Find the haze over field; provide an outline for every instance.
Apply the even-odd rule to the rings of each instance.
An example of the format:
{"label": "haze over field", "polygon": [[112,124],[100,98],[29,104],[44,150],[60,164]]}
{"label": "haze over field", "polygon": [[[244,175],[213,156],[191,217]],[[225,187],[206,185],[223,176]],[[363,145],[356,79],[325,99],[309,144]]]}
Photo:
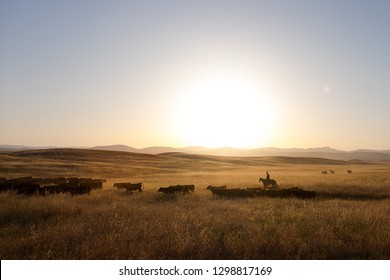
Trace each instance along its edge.
{"label": "haze over field", "polygon": [[390,140],[389,120],[390,88],[388,81],[390,70],[390,37],[386,33],[390,23],[390,1],[380,1],[186,1],[6,1],[0,2],[0,144],[37,146],[86,147],[119,143],[138,148],[153,146],[184,147],[190,146],[256,148],[262,147],[303,148],[328,146],[340,150],[372,149],[388,151]]}

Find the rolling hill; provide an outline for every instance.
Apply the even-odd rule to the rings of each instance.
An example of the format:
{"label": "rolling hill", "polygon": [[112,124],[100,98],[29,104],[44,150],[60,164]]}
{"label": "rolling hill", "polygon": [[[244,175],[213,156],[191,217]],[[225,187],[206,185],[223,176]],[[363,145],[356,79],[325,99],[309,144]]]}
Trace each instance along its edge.
{"label": "rolling hill", "polygon": [[[327,147],[302,149],[294,148],[289,149],[273,148],[242,149],[227,147],[219,148],[215,148],[197,147],[199,146],[180,148],[155,146],[140,149],[118,144],[119,145],[97,146],[88,148],[77,148],[80,149],[85,149],[105,151],[114,151],[156,155],[166,153],[174,153],[197,154],[219,156],[255,157],[273,157],[277,156],[286,157],[301,157],[322,158],[349,161],[381,161],[390,162],[390,150],[371,150],[361,149],[353,151],[343,151],[334,149]],[[0,145],[0,151],[5,152],[48,149],[53,147],[37,147],[6,145]]]}

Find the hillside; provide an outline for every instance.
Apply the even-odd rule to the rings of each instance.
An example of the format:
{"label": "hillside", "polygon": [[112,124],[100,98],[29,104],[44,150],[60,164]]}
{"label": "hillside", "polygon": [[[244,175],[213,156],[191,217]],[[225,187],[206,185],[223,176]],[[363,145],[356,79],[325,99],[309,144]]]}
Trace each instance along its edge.
{"label": "hillside", "polygon": [[327,147],[302,149],[292,148],[288,149],[276,148],[267,148],[243,149],[227,147],[219,148],[193,147],[178,148],[166,147],[152,147],[137,149],[123,145],[115,145],[111,146],[107,146],[93,147],[93,149],[116,151],[123,151],[150,154],[173,153],[202,154],[206,155],[223,156],[250,157],[279,157],[277,156],[286,157],[301,157],[322,158],[347,161],[351,160],[356,161],[390,161],[390,150],[367,150],[361,149],[353,151],[346,151],[338,150]]}
{"label": "hillside", "polygon": [[[351,161],[375,161],[390,162],[390,150],[369,150],[361,149],[353,151],[343,151],[334,149],[327,147],[302,149],[292,148],[291,149],[271,148],[241,149],[228,147],[218,148],[194,147],[177,148],[171,147],[163,147],[157,146],[138,149],[124,145],[118,145],[115,145],[75,148],[80,149],[107,151],[128,152],[132,153],[149,154],[155,155],[167,153],[179,153],[205,155],[222,156],[249,157],[299,157],[320,158],[324,158],[336,160]],[[52,149],[56,147],[36,147],[9,145],[0,145],[0,152],[26,151],[33,150]]]}
{"label": "hillside", "polygon": [[34,150],[25,150],[0,153],[0,177],[8,177],[12,174],[43,176],[57,176],[61,175],[72,176],[89,176],[110,178],[115,177],[146,176],[154,174],[173,174],[187,172],[208,172],[246,168],[255,168],[259,170],[265,170],[293,165],[308,165],[312,166],[319,165],[318,169],[323,168],[319,166],[339,166],[351,164],[351,162],[319,158],[299,157],[244,157],[204,155],[181,153],[165,153],[156,155],[115,151],[110,151],[86,149],[36,149]]}

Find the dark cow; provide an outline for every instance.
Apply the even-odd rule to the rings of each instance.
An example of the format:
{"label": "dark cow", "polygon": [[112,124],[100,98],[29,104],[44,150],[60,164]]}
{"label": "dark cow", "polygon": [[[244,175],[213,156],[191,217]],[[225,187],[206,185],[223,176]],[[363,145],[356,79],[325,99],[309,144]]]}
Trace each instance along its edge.
{"label": "dark cow", "polygon": [[[93,186],[93,180],[90,178],[69,178],[67,183],[61,183],[56,186],[54,186],[51,188],[47,188],[50,194],[51,193],[69,193],[73,196],[75,195],[79,195],[90,194],[91,190],[97,186]],[[97,187],[101,186],[100,185],[100,182],[99,182]]]}
{"label": "dark cow", "polygon": [[129,182],[127,183],[114,183],[113,187],[119,189],[126,189],[126,186],[132,183]]}
{"label": "dark cow", "polygon": [[213,186],[209,185],[206,189],[208,190],[219,189],[226,189],[227,188],[226,185],[220,186]]}
{"label": "dark cow", "polygon": [[82,185],[78,186],[70,186],[66,187],[66,192],[70,193],[72,196],[77,195],[79,195],[90,194],[91,188],[91,186],[87,185]]}
{"label": "dark cow", "polygon": [[114,183],[113,187],[115,188],[122,189],[126,189],[126,191],[137,191],[142,192],[143,190],[143,184],[141,183],[137,183],[133,184],[129,182],[124,182],[126,183]]}
{"label": "dark cow", "polygon": [[79,182],[79,178],[75,177],[71,177],[67,179],[67,182],[69,185],[78,186]]}
{"label": "dark cow", "polygon": [[32,195],[39,192],[39,187],[41,186],[34,181],[36,180],[31,177],[22,177],[20,178],[12,179],[7,182],[8,184],[7,183],[9,190],[17,191],[15,192],[18,194]]}
{"label": "dark cow", "polygon": [[126,187],[126,191],[135,191],[139,190],[137,191],[142,192],[143,190],[143,183],[133,183],[135,184],[131,184],[127,186]]}
{"label": "dark cow", "polygon": [[85,178],[80,178],[78,179],[79,185],[79,187],[82,183],[84,186],[88,185],[92,188],[90,189],[102,189],[103,187],[103,182],[107,180],[103,179],[99,179]]}
{"label": "dark cow", "polygon": [[44,186],[46,192],[50,194],[58,194],[64,192],[64,190],[63,188],[67,186],[66,183],[60,183],[57,185],[50,185]]}
{"label": "dark cow", "polygon": [[225,189],[227,188],[226,185],[220,186],[213,186],[209,185],[206,189],[211,191],[214,197],[216,194],[217,196],[216,192],[213,192],[213,190],[220,189]]}
{"label": "dark cow", "polygon": [[80,180],[79,185],[79,186],[83,184],[85,186],[87,185],[91,187],[91,189],[101,189],[103,188],[103,184],[102,179],[93,179],[87,178],[89,179],[84,179]]}
{"label": "dark cow", "polygon": [[352,174],[352,170],[347,170],[348,175],[349,174]]}
{"label": "dark cow", "polygon": [[215,196],[227,198],[245,198],[254,197],[257,191],[249,190],[238,188],[231,189],[221,188],[212,188],[208,189],[212,192],[213,196]]}
{"label": "dark cow", "polygon": [[182,192],[184,194],[189,193],[189,191],[194,192],[195,188],[195,185],[171,185],[173,186],[169,186],[169,188],[173,189],[178,192]]}
{"label": "dark cow", "polygon": [[300,194],[299,194],[298,198],[303,199],[315,199],[316,197],[316,193],[315,191],[311,191],[301,190]]}
{"label": "dark cow", "polygon": [[188,191],[186,192],[192,191],[190,192],[194,192],[195,188],[195,185],[191,184],[189,185],[181,185],[181,187],[185,189],[186,190]]}
{"label": "dark cow", "polygon": [[137,183],[133,184],[129,182],[125,182],[127,183],[114,183],[114,186],[112,187],[119,189],[125,189],[127,192],[132,191],[137,191],[142,192],[144,185],[141,183]]}
{"label": "dark cow", "polygon": [[171,186],[167,187],[160,187],[158,191],[159,192],[161,192],[170,196],[173,195],[175,195],[175,193],[182,192],[183,192],[183,189],[179,187]]}
{"label": "dark cow", "polygon": [[34,178],[30,177],[23,177],[19,178],[9,179],[8,180],[4,178],[0,181],[0,191],[16,191],[17,194],[22,194],[31,195],[38,192],[39,185]]}

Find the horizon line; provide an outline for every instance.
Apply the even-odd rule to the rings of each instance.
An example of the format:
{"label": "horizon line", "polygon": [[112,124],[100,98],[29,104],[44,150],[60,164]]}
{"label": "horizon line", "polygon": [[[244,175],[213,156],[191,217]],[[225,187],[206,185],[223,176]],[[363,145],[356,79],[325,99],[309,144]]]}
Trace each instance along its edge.
{"label": "horizon line", "polygon": [[0,144],[0,148],[15,149],[59,149],[63,148],[72,149],[91,149],[120,146],[136,150],[144,150],[154,148],[182,149],[189,149],[194,148],[194,149],[217,150],[227,149],[245,151],[266,149],[291,150],[313,150],[328,149],[335,152],[345,152],[368,151],[378,151],[376,152],[385,151],[390,151],[390,148],[386,148],[382,149],[380,148],[360,148],[349,150],[345,149],[339,149],[328,146],[307,147],[305,148],[294,147],[284,148],[274,146],[262,147],[248,148],[227,146],[217,147],[210,147],[198,145],[193,145],[181,147],[173,146],[162,146],[156,145],[152,146],[148,146],[140,148],[123,144],[93,145],[95,146],[69,146],[43,145],[36,146],[38,145],[8,144]]}

